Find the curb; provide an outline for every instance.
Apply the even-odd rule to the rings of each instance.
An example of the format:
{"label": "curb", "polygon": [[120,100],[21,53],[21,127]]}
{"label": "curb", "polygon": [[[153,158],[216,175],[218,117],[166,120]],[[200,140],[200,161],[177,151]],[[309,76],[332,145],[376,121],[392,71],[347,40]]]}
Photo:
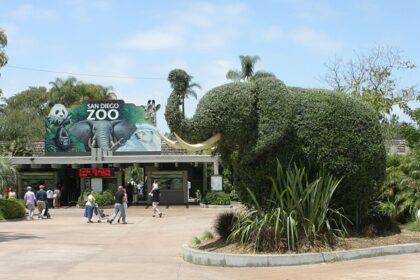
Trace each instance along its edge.
{"label": "curb", "polygon": [[232,204],[226,205],[219,205],[205,204],[201,203],[199,204],[201,208],[232,208],[233,206]]}
{"label": "curb", "polygon": [[320,263],[342,261],[350,260],[354,259],[381,256],[393,254],[403,254],[420,252],[420,243],[411,243],[407,244],[384,246],[350,250],[344,251],[337,251],[317,253],[289,254],[279,255],[262,255],[240,254],[230,254],[207,252],[191,248],[187,245],[183,245],[183,259],[188,262],[199,265],[235,267],[260,267],[283,266],[299,265]]}

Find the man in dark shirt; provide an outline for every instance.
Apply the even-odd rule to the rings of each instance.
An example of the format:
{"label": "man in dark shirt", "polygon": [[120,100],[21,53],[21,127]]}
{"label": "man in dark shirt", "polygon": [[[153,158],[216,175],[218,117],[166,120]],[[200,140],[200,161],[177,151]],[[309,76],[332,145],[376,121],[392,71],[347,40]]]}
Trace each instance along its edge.
{"label": "man in dark shirt", "polygon": [[44,214],[45,214],[46,208],[47,194],[45,190],[44,191],[45,186],[41,184],[39,187],[39,191],[36,194],[36,201],[39,213],[38,216],[38,218],[43,218]]}
{"label": "man in dark shirt", "polygon": [[162,214],[157,207],[159,204],[161,194],[159,188],[158,181],[156,178],[152,184],[153,186],[152,190],[149,195],[152,197],[153,216],[154,217],[155,217],[157,213],[159,217],[162,217]]}
{"label": "man in dark shirt", "polygon": [[122,222],[123,224],[127,224],[126,221],[126,216],[125,209],[123,205],[123,198],[125,195],[124,191],[122,186],[119,186],[117,191],[114,196],[115,202],[114,208],[114,212],[111,219],[107,221],[111,224],[112,224],[113,220],[117,217],[118,213],[121,211]]}

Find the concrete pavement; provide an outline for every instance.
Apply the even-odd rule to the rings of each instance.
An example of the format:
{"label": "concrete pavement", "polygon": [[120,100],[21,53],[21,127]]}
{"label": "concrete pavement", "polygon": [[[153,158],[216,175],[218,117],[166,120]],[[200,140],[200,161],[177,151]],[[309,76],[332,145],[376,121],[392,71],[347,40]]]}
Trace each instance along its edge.
{"label": "concrete pavement", "polygon": [[[420,254],[395,255],[335,263],[285,267],[249,268],[212,267],[193,265],[182,260],[182,245],[189,242],[195,236],[200,236],[204,231],[212,228],[214,217],[227,209],[220,209],[178,206],[171,206],[167,209],[162,206],[163,218],[153,218],[151,208],[139,207],[129,207],[127,225],[102,223],[87,224],[82,209],[71,208],[67,209],[51,209],[52,219],[46,220],[0,222],[0,279],[29,279],[33,280],[66,279],[179,279],[187,280],[194,279],[239,279],[243,280],[270,279],[419,279],[420,271]],[[111,214],[112,209],[106,209],[107,214]]]}

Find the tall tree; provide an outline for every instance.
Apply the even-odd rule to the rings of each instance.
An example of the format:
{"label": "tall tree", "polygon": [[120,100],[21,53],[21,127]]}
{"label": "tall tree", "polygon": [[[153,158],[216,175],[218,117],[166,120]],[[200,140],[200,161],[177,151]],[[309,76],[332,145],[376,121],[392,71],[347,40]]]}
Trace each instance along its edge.
{"label": "tall tree", "polygon": [[30,141],[39,140],[43,139],[44,131],[44,121],[50,109],[44,105],[48,102],[48,93],[46,87],[30,87],[29,89],[5,99],[5,105],[2,111],[2,116],[0,119],[0,140],[7,140],[9,141],[17,139],[26,139]]}
{"label": "tall tree", "polygon": [[54,81],[50,82],[52,86],[49,92],[50,92],[49,105],[53,104],[58,103],[68,106],[76,102],[81,102],[85,100],[100,99],[113,99],[117,97],[112,87],[106,87],[99,85],[88,83],[83,83],[82,81],[78,81],[75,77],[70,77],[66,79],[58,78]]}
{"label": "tall tree", "polygon": [[195,90],[196,88],[201,89],[201,87],[198,83],[192,82],[193,76],[188,75],[184,70],[178,69],[174,69],[169,73],[168,79],[172,86],[174,92],[179,96],[182,109],[182,114],[185,119],[185,107],[184,109],[185,98],[188,98],[190,96],[197,98],[197,94]]}
{"label": "tall tree", "polygon": [[407,104],[418,96],[419,92],[416,85],[405,87],[401,86],[396,76],[402,72],[416,68],[416,66],[412,61],[403,59],[401,50],[397,48],[379,46],[370,50],[368,53],[356,53],[356,57],[345,62],[338,57],[326,64],[327,72],[324,80],[335,90],[356,96],[369,103],[376,111],[382,121],[386,121],[386,116],[390,115],[392,110],[392,106],[397,105],[410,115],[411,111]]}
{"label": "tall tree", "polygon": [[[7,45],[7,37],[4,30],[0,28],[0,68],[2,67],[7,63],[8,59],[6,54],[5,53],[4,49]],[[2,93],[2,92],[1,88],[0,91],[0,97]]]}
{"label": "tall tree", "polygon": [[55,103],[59,103],[68,106],[75,102],[79,101],[81,96],[76,92],[75,87],[79,81],[74,77],[70,77],[66,79],[56,78],[56,80],[49,83],[52,87],[49,92],[50,94],[50,105]]}
{"label": "tall tree", "polygon": [[229,70],[226,75],[226,78],[230,80],[237,81],[249,81],[252,77],[254,74],[254,68],[257,61],[261,58],[258,56],[241,55],[239,57],[241,64],[241,70]]}

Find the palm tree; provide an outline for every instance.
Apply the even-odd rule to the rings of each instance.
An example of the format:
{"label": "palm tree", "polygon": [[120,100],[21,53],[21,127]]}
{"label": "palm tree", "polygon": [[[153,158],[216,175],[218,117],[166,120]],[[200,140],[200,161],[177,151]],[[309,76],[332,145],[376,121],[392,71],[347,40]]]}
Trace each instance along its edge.
{"label": "palm tree", "polygon": [[3,193],[3,189],[5,185],[6,186],[10,184],[14,184],[16,181],[17,176],[17,172],[15,166],[6,158],[2,156],[0,156],[0,183],[1,193]]}
{"label": "palm tree", "polygon": [[[201,85],[197,83],[191,83],[189,82],[185,93],[182,96],[182,111],[185,118],[184,104],[184,100],[190,96],[195,97],[193,98],[197,99],[197,94],[195,90],[195,88],[201,89]],[[191,79],[194,77],[190,76]]]}
{"label": "palm tree", "polygon": [[48,83],[52,85],[52,87],[50,91],[50,96],[51,94],[50,100],[53,104],[56,103],[60,103],[66,106],[68,106],[74,102],[79,101],[80,98],[76,97],[77,94],[74,89],[78,83],[77,79],[74,77],[70,77],[65,80],[61,78],[56,78],[56,80],[52,82]]}
{"label": "palm tree", "polygon": [[102,99],[116,99],[117,97],[116,93],[114,92],[113,87],[106,87],[100,86],[101,89]]}
{"label": "palm tree", "polygon": [[242,81],[240,80],[248,81],[251,79],[254,74],[254,69],[256,62],[261,58],[258,56],[241,55],[239,57],[241,64],[241,70],[229,70],[226,75],[226,78],[230,80],[237,81]]}
{"label": "palm tree", "polygon": [[183,118],[184,117],[185,119],[184,101],[186,97],[187,99],[190,95],[191,96],[197,99],[197,93],[195,92],[195,88],[201,89],[201,85],[197,83],[193,82],[192,84],[191,80],[193,79],[193,76],[188,75],[184,70],[179,69],[175,69],[170,72],[168,79],[170,82],[175,93],[177,94],[181,101]]}

